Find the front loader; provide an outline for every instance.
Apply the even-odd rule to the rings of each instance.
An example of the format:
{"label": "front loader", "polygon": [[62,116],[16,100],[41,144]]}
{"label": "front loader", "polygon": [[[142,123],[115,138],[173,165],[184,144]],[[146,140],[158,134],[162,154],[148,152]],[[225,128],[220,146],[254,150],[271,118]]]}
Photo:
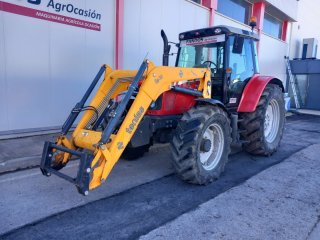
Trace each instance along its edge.
{"label": "front loader", "polygon": [[[71,182],[77,186],[79,192],[85,195],[105,181],[120,157],[131,159],[140,157],[156,142],[170,142],[172,154],[173,165],[179,177],[188,182],[196,184],[207,184],[217,179],[224,169],[232,145],[241,144],[246,151],[252,154],[269,155],[276,151],[282,136],[284,124],[284,112],[283,85],[279,79],[267,76],[260,76],[257,58],[256,43],[259,39],[254,33],[239,29],[223,26],[183,32],[179,36],[178,55],[175,67],[163,66],[155,66],[150,60],[144,60],[138,71],[114,70],[107,65],[103,65],[80,102],[76,104],[62,128],[60,136],[54,142],[45,142],[40,168],[43,174],[47,176],[54,174]],[[60,170],[67,165],[71,158],[79,158],[79,167],[76,178],[63,174]],[[167,65],[170,47],[163,31],[164,44],[163,65]],[[90,103],[85,105],[101,78],[102,80]],[[80,114],[83,113],[73,132],[67,136]]]}
{"label": "front loader", "polygon": [[[133,71],[125,71],[113,70],[108,66],[103,66],[80,102],[76,104],[67,120],[63,126],[61,135],[58,137],[56,143],[46,142],[41,163],[41,171],[46,175],[55,174],[75,184],[78,188],[79,192],[86,195],[88,191],[97,187],[106,179],[115,164],[118,160],[134,134],[141,120],[153,101],[154,103],[162,93],[171,89],[173,84],[182,81],[198,80],[198,89],[192,90],[188,90],[190,94],[210,99],[211,95],[211,87],[210,71],[205,68],[189,68],[191,69],[168,67],[155,67],[152,62],[145,59],[137,72]],[[71,156],[75,155],[80,158],[80,164],[76,179],[74,179],[59,172],[60,169],[67,164]],[[90,105],[85,107],[84,105],[100,78],[104,71],[104,79]],[[108,113],[110,100],[114,99],[125,91],[126,91],[117,107]],[[86,111],[69,139],[66,136],[81,111]],[[102,132],[98,130],[106,114],[111,118]],[[138,87],[139,89],[138,93],[134,93]],[[135,99],[131,101],[134,94]],[[178,92],[180,87],[176,87]],[[181,88],[180,91],[186,91]]]}

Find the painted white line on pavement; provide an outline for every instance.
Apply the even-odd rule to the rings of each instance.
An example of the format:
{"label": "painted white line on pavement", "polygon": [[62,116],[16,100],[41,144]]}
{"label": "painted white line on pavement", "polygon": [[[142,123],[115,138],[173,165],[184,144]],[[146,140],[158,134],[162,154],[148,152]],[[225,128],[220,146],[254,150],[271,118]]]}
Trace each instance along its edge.
{"label": "painted white line on pavement", "polygon": [[[42,174],[39,167],[37,167],[37,169],[27,169],[22,171],[28,171],[32,170],[35,172],[29,172],[25,174],[17,176],[15,176],[7,178],[7,177],[2,180],[0,180],[0,184],[12,181],[20,180],[25,178],[32,177],[38,175],[42,175]],[[79,164],[77,163],[70,163],[64,168],[66,169],[71,168]],[[11,172],[13,173],[5,174],[1,177],[11,175],[13,175],[17,173],[15,172]],[[37,170],[37,172],[35,171]]]}

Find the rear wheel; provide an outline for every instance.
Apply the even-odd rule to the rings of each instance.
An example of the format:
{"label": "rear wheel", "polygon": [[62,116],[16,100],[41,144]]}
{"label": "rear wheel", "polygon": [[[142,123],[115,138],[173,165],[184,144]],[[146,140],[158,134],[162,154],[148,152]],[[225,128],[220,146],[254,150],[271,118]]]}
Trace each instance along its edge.
{"label": "rear wheel", "polygon": [[266,87],[260,99],[257,107],[255,112],[249,113],[242,113],[240,117],[242,120],[240,124],[240,128],[244,130],[241,135],[243,140],[248,141],[244,145],[244,149],[248,152],[252,154],[261,155],[270,155],[275,152],[279,145],[283,134],[284,125],[285,121],[285,107],[284,100],[281,88],[278,85],[270,84],[266,86]]}
{"label": "rear wheel", "polygon": [[185,181],[196,184],[207,184],[218,178],[223,171],[228,160],[228,156],[230,152],[230,145],[231,141],[230,134],[230,122],[225,112],[218,107],[212,106],[198,106],[185,113],[178,125],[171,144],[173,159],[173,165],[179,177]]}

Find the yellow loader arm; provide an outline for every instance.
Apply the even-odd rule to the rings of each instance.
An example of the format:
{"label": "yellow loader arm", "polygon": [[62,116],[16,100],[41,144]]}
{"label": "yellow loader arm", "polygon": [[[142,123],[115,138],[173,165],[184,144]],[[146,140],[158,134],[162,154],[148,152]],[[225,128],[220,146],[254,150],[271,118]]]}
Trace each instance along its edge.
{"label": "yellow loader arm", "polygon": [[[85,195],[91,190],[101,185],[102,182],[106,180],[111,171],[134,134],[139,124],[152,102],[156,101],[161,94],[167,91],[172,90],[194,95],[200,98],[211,98],[211,81],[210,70],[205,68],[182,68],[161,66],[157,67],[150,61],[144,60],[138,71],[112,70],[108,65],[103,65],[82,99],[72,110],[67,120],[63,125],[61,134],[57,139],[55,143],[50,142],[46,142],[44,148],[40,167],[43,174],[47,176],[54,174],[71,182],[77,186],[79,192]],[[111,116],[104,131],[99,130],[99,126],[105,115],[107,107],[111,100],[115,99],[119,94],[125,92],[125,95]],[[67,164],[71,157],[78,157],[80,161],[76,178],[73,178],[58,171]],[[195,90],[179,87],[178,83],[182,81],[193,81],[198,79],[200,82],[198,90]],[[104,78],[90,104],[85,106],[87,100],[102,76],[104,72]],[[85,112],[84,113],[71,136],[67,138],[67,134],[81,112]],[[136,96],[130,107],[128,108],[129,103],[132,98],[134,91],[138,91]]]}

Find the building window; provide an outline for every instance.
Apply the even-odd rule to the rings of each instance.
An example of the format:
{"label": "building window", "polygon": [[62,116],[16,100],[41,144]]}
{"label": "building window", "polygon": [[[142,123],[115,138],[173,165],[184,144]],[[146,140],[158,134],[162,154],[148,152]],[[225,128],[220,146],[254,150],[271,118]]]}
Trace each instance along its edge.
{"label": "building window", "polygon": [[244,0],[222,0],[218,1],[218,7],[217,11],[227,16],[245,24],[249,24],[249,20],[251,15],[252,8],[252,4]]}
{"label": "building window", "polygon": [[263,32],[264,32],[269,35],[273,37],[281,39],[282,29],[282,21],[281,21],[274,17],[266,13],[265,12],[263,27]]}
{"label": "building window", "polygon": [[192,1],[199,4],[202,4],[202,0],[190,0]]}

